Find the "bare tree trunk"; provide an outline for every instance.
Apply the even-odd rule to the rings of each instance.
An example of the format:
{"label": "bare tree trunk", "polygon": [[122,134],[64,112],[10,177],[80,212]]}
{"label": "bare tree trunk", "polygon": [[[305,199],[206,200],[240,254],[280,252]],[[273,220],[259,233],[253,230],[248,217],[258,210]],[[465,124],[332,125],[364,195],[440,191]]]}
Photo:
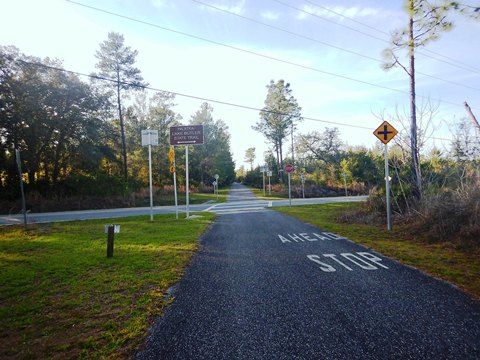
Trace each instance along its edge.
{"label": "bare tree trunk", "polygon": [[278,145],[279,150],[280,160],[280,169],[282,169],[281,175],[282,174],[281,178],[282,180],[282,184],[284,181],[284,176],[283,155],[282,143],[283,142],[279,141],[279,147]]}
{"label": "bare tree trunk", "polygon": [[[409,33],[410,39],[409,50],[410,48],[410,100],[411,122],[410,131],[411,153],[411,160],[412,192],[415,198],[420,199],[422,194],[421,174],[419,160],[419,152],[417,140],[417,130],[416,107],[415,75],[415,56],[414,52],[415,46],[413,28],[414,23],[413,19],[413,15],[410,15]],[[413,0],[411,0],[410,3],[413,9]]]}
{"label": "bare tree trunk", "polygon": [[118,76],[117,78],[117,99],[118,111],[120,123],[121,133],[122,145],[123,167],[123,173],[125,181],[127,181],[128,175],[127,159],[126,144],[125,132],[124,125],[123,116],[121,106],[120,84],[120,80]]}
{"label": "bare tree trunk", "polygon": [[280,145],[277,140],[275,143],[276,159],[277,163],[277,167],[279,178],[280,181],[283,182],[283,169],[281,164]]}

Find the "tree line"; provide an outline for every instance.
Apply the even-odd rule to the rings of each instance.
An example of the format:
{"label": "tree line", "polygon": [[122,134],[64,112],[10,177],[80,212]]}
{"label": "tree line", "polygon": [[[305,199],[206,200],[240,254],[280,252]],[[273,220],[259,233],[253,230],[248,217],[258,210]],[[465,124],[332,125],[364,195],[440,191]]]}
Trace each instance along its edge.
{"label": "tree line", "polygon": [[[0,46],[0,200],[13,200],[19,197],[19,175],[14,150],[20,150],[22,162],[23,176],[28,192],[35,192],[41,196],[100,195],[125,195],[146,185],[148,180],[147,148],[141,146],[141,131],[149,128],[159,130],[159,146],[152,147],[154,183],[159,187],[173,183],[167,154],[169,149],[169,128],[174,125],[182,125],[183,116],[175,112],[175,94],[163,92],[150,94],[144,89],[147,84],[134,64],[137,52],[125,45],[123,35],[109,32],[107,40],[101,43],[96,53],[98,73],[91,73],[88,83],[75,73],[64,70],[61,61],[48,58],[42,59],[24,54],[12,46]],[[222,120],[213,118],[213,108],[204,102],[195,113],[190,116],[189,124],[204,124],[205,145],[193,147],[189,155],[191,167],[190,178],[193,185],[200,188],[211,184],[214,174],[220,174],[220,184],[230,184],[235,178],[234,164],[230,148],[230,136],[226,123]],[[184,150],[176,149],[177,174],[181,185],[184,180]]]}

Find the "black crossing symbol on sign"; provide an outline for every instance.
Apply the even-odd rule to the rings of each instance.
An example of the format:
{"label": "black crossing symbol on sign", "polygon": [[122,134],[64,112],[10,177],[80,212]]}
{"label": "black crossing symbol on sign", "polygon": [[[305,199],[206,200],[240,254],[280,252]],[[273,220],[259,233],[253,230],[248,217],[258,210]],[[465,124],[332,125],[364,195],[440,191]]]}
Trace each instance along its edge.
{"label": "black crossing symbol on sign", "polygon": [[374,131],[374,135],[381,141],[385,144],[387,144],[398,132],[393,126],[386,121],[385,121]]}

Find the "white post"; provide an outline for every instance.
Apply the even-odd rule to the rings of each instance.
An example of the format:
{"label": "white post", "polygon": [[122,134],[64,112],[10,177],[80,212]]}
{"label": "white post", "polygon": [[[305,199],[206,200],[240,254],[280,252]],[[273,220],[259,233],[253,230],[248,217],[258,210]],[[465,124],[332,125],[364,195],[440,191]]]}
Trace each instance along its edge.
{"label": "white post", "polygon": [[343,173],[344,177],[345,193],[346,198],[348,196],[347,183],[347,172],[344,171]]}
{"label": "white post", "polygon": [[264,198],[266,196],[265,185],[265,167],[262,172],[263,184],[263,194]]}
{"label": "white post", "polygon": [[305,183],[304,176],[303,172],[301,175],[302,191],[302,196],[304,200],[305,198],[304,183]]}
{"label": "white post", "polygon": [[291,206],[291,174],[292,173],[288,172],[288,185],[289,201],[289,206]]}
{"label": "white post", "polygon": [[[174,158],[173,165],[175,170],[174,171],[173,175],[174,183],[174,190],[175,206],[176,218],[178,221],[178,207],[177,192],[176,175],[176,161],[174,156]],[[174,145],[173,148],[174,150]]]}
{"label": "white post", "polygon": [[186,217],[188,220],[189,216],[189,169],[188,162],[189,164],[188,153],[188,146],[187,144],[185,148],[186,162]]}
{"label": "white post", "polygon": [[386,195],[387,215],[387,230],[391,230],[392,226],[391,217],[390,194],[390,183],[389,174],[388,153],[388,146],[389,145],[385,144],[384,152],[385,160],[385,171],[386,191]]}
{"label": "white post", "polygon": [[149,131],[149,143],[148,147],[149,155],[149,173],[150,193],[150,221],[153,221],[153,200],[152,181],[152,168],[151,149],[151,136]]}

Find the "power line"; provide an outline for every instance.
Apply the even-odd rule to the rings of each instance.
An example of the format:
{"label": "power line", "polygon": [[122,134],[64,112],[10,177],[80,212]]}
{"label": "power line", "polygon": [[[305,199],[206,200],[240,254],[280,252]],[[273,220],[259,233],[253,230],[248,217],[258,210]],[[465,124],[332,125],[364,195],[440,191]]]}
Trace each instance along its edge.
{"label": "power line", "polygon": [[[341,47],[307,36],[276,26],[251,18],[201,1],[197,0],[190,0],[192,1],[206,7],[229,14],[230,15],[238,17],[244,20],[258,24],[279,31],[310,41],[348,53],[374,61],[381,64],[385,61],[366,55]],[[480,89],[453,81],[444,79],[439,77],[421,72],[417,70],[416,74],[431,78],[451,84],[480,92]],[[350,18],[343,16],[346,18],[368,27],[374,29],[374,28]],[[332,11],[335,15],[344,16],[334,11]],[[304,1],[310,2],[306,0]]]}
{"label": "power line", "polygon": [[[272,0],[286,7],[293,9],[297,11],[311,16],[336,25],[345,28],[363,35],[377,40],[386,43],[390,45],[390,41],[359,30],[344,24],[341,24],[333,20],[323,17],[319,15],[297,7],[284,2],[279,0]],[[472,66],[438,53],[432,51],[427,49],[422,49],[425,51],[440,57],[451,60],[452,62],[433,57],[422,52],[417,50],[417,54],[433,59],[464,70],[476,73],[480,73],[480,69],[476,68]],[[357,22],[359,22],[343,15],[340,15],[350,20]],[[383,33],[381,30],[375,29],[378,31]],[[365,26],[370,27],[370,26],[365,24]]]}
{"label": "power line", "polygon": [[[320,73],[334,77],[370,86],[408,95],[409,93],[406,91],[388,87],[383,85],[371,83],[366,81],[331,72],[308,66],[296,63],[291,61],[278,58],[227,44],[212,40],[199,36],[176,30],[148,22],[102,9],[70,0],[65,0],[73,4],[87,8],[113,16],[125,19],[134,22],[153,27],[180,35],[192,38],[230,49],[271,60],[293,66]],[[456,106],[463,106],[463,105],[443,100],[431,98],[417,94],[417,97],[428,100],[432,100]]]}
{"label": "power line", "polygon": [[[87,77],[92,79],[114,83],[119,83],[122,85],[129,85],[127,86],[146,90],[150,90],[159,92],[170,93],[179,96],[203,101],[250,110],[272,114],[277,115],[289,116],[290,114],[257,108],[252,106],[244,105],[226,101],[219,100],[188,94],[171,91],[157,88],[150,86],[139,85],[134,83],[127,82],[92,74],[88,74],[77,71],[69,70],[57,67],[36,62],[32,62],[18,59],[9,59],[24,64],[36,66],[72,74],[79,76]],[[326,120],[310,117],[301,116],[301,119],[348,127],[370,130],[372,128],[363,126],[344,123]]]}
{"label": "power line", "polygon": [[[9,58],[9,60],[29,65],[46,68],[52,70],[90,78],[96,80],[104,81],[117,84],[118,83],[131,87],[135,87],[140,89],[173,94],[177,96],[204,101],[243,109],[261,112],[275,115],[290,116],[290,114],[257,108],[252,106],[244,105],[231,102],[214,99],[188,94],[182,93],[161,89],[146,85],[140,85],[133,83],[127,82],[92,74],[88,74],[77,71],[70,70],[46,64],[18,59]],[[334,121],[325,120],[317,118],[301,116],[300,118],[303,120],[318,122],[334,125],[359,129],[372,131],[371,127],[356,125]],[[432,137],[428,137],[429,139],[447,141],[454,141],[451,139]]]}
{"label": "power line", "polygon": [[[388,36],[392,35],[382,30],[364,23],[352,18],[323,6],[314,2],[310,0],[303,0],[306,2],[339,16],[349,20],[360,25],[368,28]],[[439,53],[433,51],[426,48],[423,48],[424,51],[437,56],[453,61],[453,63],[445,62],[450,65],[458,67],[457,64],[461,64],[471,69],[466,69],[462,67],[460,68],[467,70],[475,72],[480,72],[480,69],[473,66]],[[442,61],[430,56],[425,55],[421,52],[417,52],[424,56],[430,57],[438,61]]]}

